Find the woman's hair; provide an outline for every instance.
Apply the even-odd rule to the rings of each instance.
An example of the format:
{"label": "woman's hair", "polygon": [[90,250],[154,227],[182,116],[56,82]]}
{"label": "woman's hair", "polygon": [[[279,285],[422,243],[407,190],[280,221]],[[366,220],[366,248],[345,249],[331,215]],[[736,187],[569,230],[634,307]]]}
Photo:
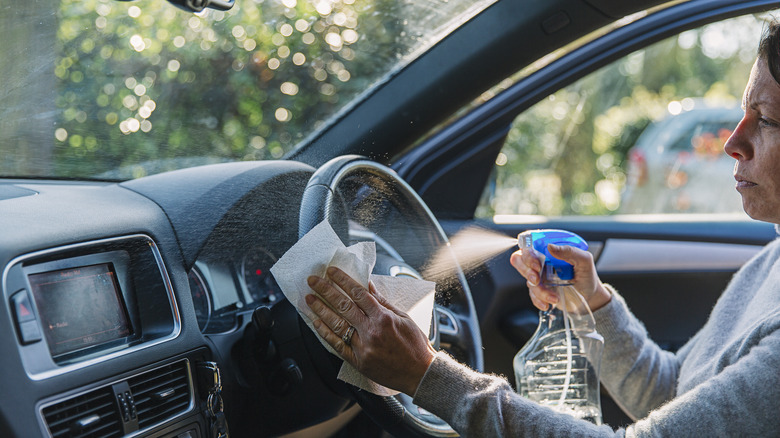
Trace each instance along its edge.
{"label": "woman's hair", "polygon": [[780,85],[780,22],[773,20],[768,24],[763,33],[758,50],[758,57],[764,59],[767,63],[771,74],[775,81]]}

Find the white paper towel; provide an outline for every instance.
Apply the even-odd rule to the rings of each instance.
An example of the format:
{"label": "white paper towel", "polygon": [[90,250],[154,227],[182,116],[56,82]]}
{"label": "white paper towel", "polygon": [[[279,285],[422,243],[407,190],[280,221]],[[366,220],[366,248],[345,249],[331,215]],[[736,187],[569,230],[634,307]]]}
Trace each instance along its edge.
{"label": "white paper towel", "polygon": [[[429,332],[434,302],[435,283],[408,277],[393,277],[370,274],[376,261],[376,251],[374,242],[362,242],[346,247],[326,220],[316,226],[283,255],[270,270],[286,297],[294,306],[312,331],[316,334],[312,322],[316,317],[305,302],[305,296],[313,291],[308,287],[307,278],[311,275],[323,276],[329,266],[337,266],[365,287],[372,281],[379,292],[392,304],[409,315],[425,334]],[[348,363],[344,362],[338,374],[339,379],[363,389],[382,396],[394,395],[398,392],[377,384],[364,376]],[[331,353],[336,354],[335,350],[317,335],[321,342]]]}

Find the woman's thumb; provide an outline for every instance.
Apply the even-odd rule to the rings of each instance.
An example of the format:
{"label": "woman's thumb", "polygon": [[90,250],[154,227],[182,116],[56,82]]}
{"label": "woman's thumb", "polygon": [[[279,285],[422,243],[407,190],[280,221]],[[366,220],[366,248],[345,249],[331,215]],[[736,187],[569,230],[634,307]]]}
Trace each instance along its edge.
{"label": "woman's thumb", "polygon": [[559,259],[567,262],[573,265],[577,260],[577,255],[572,246],[566,245],[562,245],[548,244],[548,250],[550,254]]}

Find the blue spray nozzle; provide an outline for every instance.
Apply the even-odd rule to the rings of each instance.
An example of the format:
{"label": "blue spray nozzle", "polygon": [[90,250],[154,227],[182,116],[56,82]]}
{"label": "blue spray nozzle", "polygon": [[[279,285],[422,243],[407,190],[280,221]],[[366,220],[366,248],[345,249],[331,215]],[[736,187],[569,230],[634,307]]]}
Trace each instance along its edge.
{"label": "blue spray nozzle", "polygon": [[544,230],[537,230],[523,233],[518,236],[518,244],[521,248],[526,247],[532,247],[545,256],[545,266],[550,266],[561,280],[570,280],[574,278],[573,266],[567,262],[554,257],[549,253],[548,246],[550,244],[562,246],[565,245],[572,246],[584,250],[588,250],[588,243],[578,235],[569,231],[552,229],[546,229]]}

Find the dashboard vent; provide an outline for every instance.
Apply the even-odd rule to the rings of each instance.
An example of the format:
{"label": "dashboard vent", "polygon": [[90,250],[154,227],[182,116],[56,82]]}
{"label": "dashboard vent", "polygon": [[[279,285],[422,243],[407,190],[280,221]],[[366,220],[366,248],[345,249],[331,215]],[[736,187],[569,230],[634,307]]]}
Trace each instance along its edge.
{"label": "dashboard vent", "polygon": [[128,381],[136,406],[139,429],[143,429],[168,419],[188,409],[192,398],[187,362],[181,361],[132,377]]}
{"label": "dashboard vent", "polygon": [[67,437],[80,438],[100,438],[117,437],[123,435],[123,427],[114,400],[114,396],[110,387],[104,387],[66,400],[47,407],[42,410],[43,415],[53,438]]}

